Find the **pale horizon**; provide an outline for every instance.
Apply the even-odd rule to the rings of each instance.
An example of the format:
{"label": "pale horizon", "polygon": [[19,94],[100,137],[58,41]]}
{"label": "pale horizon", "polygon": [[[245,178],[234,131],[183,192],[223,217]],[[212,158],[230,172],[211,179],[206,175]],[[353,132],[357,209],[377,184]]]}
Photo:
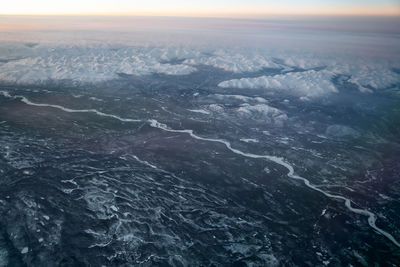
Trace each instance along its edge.
{"label": "pale horizon", "polygon": [[155,0],[146,1],[146,3],[121,0],[110,3],[106,1],[86,1],[82,3],[79,1],[57,1],[57,2],[45,0],[39,1],[16,0],[5,4],[0,1],[0,15],[57,15],[114,16],[166,16],[189,17],[230,17],[234,18],[251,17],[258,17],[276,15],[322,15],[345,16],[400,16],[400,2],[393,0],[375,1],[377,0],[361,1],[356,0],[348,1],[327,1],[323,2],[312,0],[301,1],[295,0],[288,0],[275,3],[268,1],[250,0],[252,1],[228,1],[224,0],[195,2],[196,1],[182,1],[178,0],[166,2]]}

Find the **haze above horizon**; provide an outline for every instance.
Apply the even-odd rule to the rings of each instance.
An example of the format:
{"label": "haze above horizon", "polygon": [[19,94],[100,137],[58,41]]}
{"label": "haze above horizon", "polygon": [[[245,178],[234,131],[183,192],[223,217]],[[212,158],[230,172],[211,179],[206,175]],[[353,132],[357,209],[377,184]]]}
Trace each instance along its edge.
{"label": "haze above horizon", "polygon": [[0,0],[0,15],[140,15],[163,16],[185,16],[208,17],[218,16],[223,17],[248,17],[268,15],[365,15],[400,16],[400,1],[396,0],[335,0],[320,1],[316,0],[284,0],[279,2],[267,0],[205,0],[200,2],[192,0],[174,0],[166,1],[156,0],[140,1],[118,0],[113,1],[99,0],[98,1],[92,0],[83,1],[73,0],[62,0],[58,1],[44,0],[33,1],[27,0]]}

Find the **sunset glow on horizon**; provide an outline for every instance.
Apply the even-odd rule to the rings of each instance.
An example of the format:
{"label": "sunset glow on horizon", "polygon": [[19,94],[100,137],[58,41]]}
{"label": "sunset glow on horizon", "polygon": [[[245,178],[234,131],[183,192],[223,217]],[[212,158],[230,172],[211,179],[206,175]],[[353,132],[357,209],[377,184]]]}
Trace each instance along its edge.
{"label": "sunset glow on horizon", "polygon": [[89,1],[65,0],[58,1],[42,0],[38,1],[20,0],[0,0],[0,15],[133,15],[156,16],[186,16],[209,17],[245,17],[269,15],[365,15],[400,16],[400,2],[396,0],[372,0],[362,1],[358,0],[346,1],[341,0],[337,1],[324,1],[324,2],[313,0],[285,0],[278,3],[274,1],[248,0],[250,1],[237,0],[233,1],[223,0],[209,1],[211,0],[200,1],[202,2],[177,0],[167,2],[158,0],[140,1],[117,0],[112,2],[103,0],[98,1],[90,0]]}

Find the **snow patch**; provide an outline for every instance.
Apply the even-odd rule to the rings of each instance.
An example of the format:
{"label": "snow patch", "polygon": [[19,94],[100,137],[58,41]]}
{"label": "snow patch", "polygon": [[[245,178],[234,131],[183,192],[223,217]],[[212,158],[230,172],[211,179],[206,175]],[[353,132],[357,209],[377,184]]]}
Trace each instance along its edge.
{"label": "snow patch", "polygon": [[262,103],[266,103],[267,101],[267,100],[261,97],[251,97],[240,95],[230,95],[216,94],[214,95],[217,99],[222,100],[229,99],[233,99],[238,100],[244,102],[249,102],[253,101]]}
{"label": "snow patch", "polygon": [[195,113],[199,113],[208,115],[211,113],[207,111],[202,109],[192,109],[194,110],[190,109],[188,110]]}
{"label": "snow patch", "polygon": [[259,141],[260,140],[248,138],[241,138],[240,141],[248,143],[258,143]]}
{"label": "snow patch", "polygon": [[357,131],[352,128],[348,126],[335,124],[336,125],[331,125],[327,127],[326,131],[326,135],[330,136],[334,138],[355,138],[359,136],[359,135],[358,131]]}
{"label": "snow patch", "polygon": [[265,120],[267,122],[271,122],[279,124],[282,124],[288,118],[286,114],[280,110],[278,109],[265,104],[259,104],[255,105],[243,104],[242,106],[236,109],[236,113],[237,112],[239,116],[246,118],[253,119]]}
{"label": "snow patch", "polygon": [[270,68],[281,69],[282,67],[281,65],[277,64],[273,61],[271,56],[266,56],[254,53],[247,53],[236,52],[232,53],[224,50],[215,50],[211,55],[203,54],[198,54],[198,56],[184,61],[185,64],[194,65],[207,65],[211,66],[235,73],[252,72],[258,71],[264,68]]}
{"label": "snow patch", "polygon": [[278,91],[283,91],[305,97],[313,97],[320,96],[327,93],[338,92],[331,80],[335,76],[333,72],[324,70],[320,71],[310,70],[311,71],[289,73],[272,76],[263,76],[255,78],[249,78],[235,79],[222,82],[217,86],[224,88],[238,88],[261,89],[266,89]]}

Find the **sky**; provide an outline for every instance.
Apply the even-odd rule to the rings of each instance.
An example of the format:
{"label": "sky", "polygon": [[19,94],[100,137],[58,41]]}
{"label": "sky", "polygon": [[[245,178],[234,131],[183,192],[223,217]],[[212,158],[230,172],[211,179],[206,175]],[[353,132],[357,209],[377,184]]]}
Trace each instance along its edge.
{"label": "sky", "polygon": [[400,0],[283,0],[279,1],[273,0],[171,0],[148,0],[144,1],[132,0],[38,0],[34,1],[30,0],[0,0],[0,15],[145,15],[168,16],[190,16],[209,17],[213,16],[244,17],[259,16],[272,14],[281,15],[279,14],[314,15],[390,15],[400,16]]}

